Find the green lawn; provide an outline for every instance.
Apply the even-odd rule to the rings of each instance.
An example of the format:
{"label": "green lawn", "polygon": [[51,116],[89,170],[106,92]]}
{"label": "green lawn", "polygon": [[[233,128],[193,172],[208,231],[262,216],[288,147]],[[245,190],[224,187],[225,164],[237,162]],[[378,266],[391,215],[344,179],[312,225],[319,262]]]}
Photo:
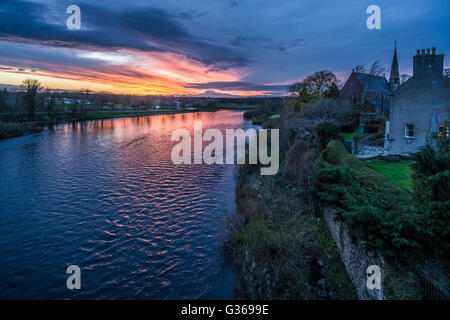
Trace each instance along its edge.
{"label": "green lawn", "polygon": [[364,137],[368,135],[369,135],[369,133],[365,133],[351,132],[352,133],[345,132],[341,132],[338,134],[344,137],[344,140],[352,140],[352,136],[355,135],[359,135],[360,138]]}
{"label": "green lawn", "polygon": [[412,188],[411,187],[412,183],[411,176],[412,170],[411,166],[413,161],[408,161],[390,162],[382,160],[375,160],[373,161],[368,161],[364,162],[368,167],[373,169],[377,171],[385,176],[391,181],[405,189],[411,192]]}
{"label": "green lawn", "polygon": [[221,109],[236,110],[248,110],[253,109],[257,107],[257,105],[249,104],[228,103],[223,103],[225,104],[218,104],[217,107]]}

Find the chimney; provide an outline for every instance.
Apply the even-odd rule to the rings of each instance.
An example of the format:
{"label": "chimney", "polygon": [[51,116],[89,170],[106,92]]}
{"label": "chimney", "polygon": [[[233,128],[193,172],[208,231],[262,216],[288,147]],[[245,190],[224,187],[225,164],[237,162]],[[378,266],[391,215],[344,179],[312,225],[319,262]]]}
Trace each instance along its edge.
{"label": "chimney", "polygon": [[438,80],[442,79],[443,74],[444,56],[443,54],[436,54],[436,49],[434,46],[432,49],[432,54],[430,54],[430,49],[426,49],[426,55],[425,53],[425,49],[421,49],[421,54],[418,54],[413,57],[413,76],[415,77],[426,78],[434,80]]}

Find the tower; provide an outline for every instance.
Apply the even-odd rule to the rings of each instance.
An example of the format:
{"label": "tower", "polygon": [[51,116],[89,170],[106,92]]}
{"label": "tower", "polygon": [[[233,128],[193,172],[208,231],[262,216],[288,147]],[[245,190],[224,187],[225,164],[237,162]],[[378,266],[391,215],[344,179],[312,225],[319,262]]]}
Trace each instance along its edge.
{"label": "tower", "polygon": [[397,53],[396,49],[397,49],[396,45],[397,43],[395,40],[395,46],[393,60],[391,68],[389,83],[389,85],[392,91],[396,90],[399,87],[400,83],[399,67],[398,64]]}

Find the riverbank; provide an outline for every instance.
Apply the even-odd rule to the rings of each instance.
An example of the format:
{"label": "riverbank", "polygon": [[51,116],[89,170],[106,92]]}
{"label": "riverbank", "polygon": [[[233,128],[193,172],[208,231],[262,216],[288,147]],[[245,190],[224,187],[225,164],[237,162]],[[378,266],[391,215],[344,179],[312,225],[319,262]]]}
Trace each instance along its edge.
{"label": "riverbank", "polygon": [[249,105],[241,106],[239,105],[223,105],[225,106],[215,109],[202,108],[190,109],[153,110],[135,111],[137,110],[101,111],[89,111],[83,114],[61,113],[50,115],[46,113],[38,113],[31,117],[23,114],[6,114],[0,115],[0,140],[5,139],[22,136],[42,131],[46,126],[71,122],[95,120],[111,119],[129,117],[137,117],[159,115],[165,115],[185,113],[204,112],[213,112],[221,110],[233,110],[242,111],[252,107]]}
{"label": "riverbank", "polygon": [[243,165],[240,170],[239,180],[236,189],[236,197],[238,213],[231,222],[230,240],[224,245],[231,253],[240,271],[240,276],[236,287],[238,297],[245,299],[325,299],[348,300],[357,298],[354,288],[339,255],[330,233],[322,219],[314,215],[313,210],[302,201],[301,192],[298,187],[284,180],[280,173],[274,176],[260,176],[257,166]]}
{"label": "riverbank", "polygon": [[20,123],[16,122],[4,122],[0,121],[0,140],[5,139],[16,137],[39,132],[44,129],[41,124],[32,122],[24,122]]}

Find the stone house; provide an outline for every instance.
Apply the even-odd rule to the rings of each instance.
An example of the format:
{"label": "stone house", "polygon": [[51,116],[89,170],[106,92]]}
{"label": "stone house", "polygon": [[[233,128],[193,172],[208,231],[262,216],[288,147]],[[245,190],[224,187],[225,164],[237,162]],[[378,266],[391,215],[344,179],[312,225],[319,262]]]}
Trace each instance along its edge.
{"label": "stone house", "polygon": [[389,109],[391,89],[388,82],[384,76],[373,75],[352,71],[352,73],[342,88],[342,96],[355,104],[361,104],[366,103],[371,106],[370,112],[382,113],[386,113]]}
{"label": "stone house", "polygon": [[413,76],[407,81],[392,92],[389,117],[386,123],[385,142],[384,151],[385,155],[394,155],[407,154],[415,152],[421,147],[426,145],[430,141],[430,133],[434,133],[449,134],[449,128],[445,126],[446,121],[450,121],[450,79],[444,76],[443,70],[444,64],[444,54],[436,54],[436,50],[433,46],[432,50],[428,49],[417,50],[417,54],[413,58]]}
{"label": "stone house", "polygon": [[383,76],[358,72],[353,69],[351,74],[342,88],[342,96],[355,104],[368,104],[371,108],[369,112],[388,115],[390,107],[390,99],[392,92],[400,86],[400,81],[399,68],[397,56],[397,49],[395,44],[395,46],[389,81]]}

